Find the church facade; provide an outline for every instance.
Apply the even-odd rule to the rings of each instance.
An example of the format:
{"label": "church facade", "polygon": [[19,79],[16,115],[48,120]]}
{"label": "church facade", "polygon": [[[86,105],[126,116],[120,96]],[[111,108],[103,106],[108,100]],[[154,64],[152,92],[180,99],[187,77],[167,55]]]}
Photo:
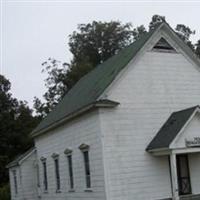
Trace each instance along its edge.
{"label": "church facade", "polygon": [[200,199],[200,101],[200,61],[187,46],[166,23],[162,23],[155,29],[146,34],[129,46],[96,68],[80,80],[54,109],[39,125],[32,133],[35,143],[35,148],[18,158],[8,165],[10,177],[12,200],[34,200],[38,199],[47,200],[152,200],[181,200]]}

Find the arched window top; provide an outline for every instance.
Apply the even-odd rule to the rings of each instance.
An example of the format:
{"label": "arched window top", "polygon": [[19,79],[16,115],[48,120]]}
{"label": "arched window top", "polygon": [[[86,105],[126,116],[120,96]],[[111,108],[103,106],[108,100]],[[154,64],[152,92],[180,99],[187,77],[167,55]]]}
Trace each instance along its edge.
{"label": "arched window top", "polygon": [[45,163],[46,159],[45,157],[41,157],[40,159],[43,163],[44,161]]}
{"label": "arched window top", "polygon": [[59,154],[55,153],[54,153],[50,156],[55,159],[59,157]]}
{"label": "arched window top", "polygon": [[64,154],[68,155],[71,154],[72,154],[72,150],[68,148],[66,148],[64,152]]}
{"label": "arched window top", "polygon": [[90,146],[84,143],[82,143],[79,147],[80,150],[82,151],[89,150]]}

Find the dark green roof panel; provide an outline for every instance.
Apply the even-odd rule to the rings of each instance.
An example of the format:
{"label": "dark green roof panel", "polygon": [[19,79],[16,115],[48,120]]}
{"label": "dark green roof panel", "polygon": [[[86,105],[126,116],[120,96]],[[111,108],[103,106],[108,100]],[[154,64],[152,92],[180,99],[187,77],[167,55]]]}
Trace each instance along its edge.
{"label": "dark green roof panel", "polygon": [[32,133],[33,134],[45,128],[62,119],[68,115],[85,106],[91,103],[96,101],[103,92],[112,82],[118,74],[130,61],[144,45],[153,33],[154,31],[145,34],[138,40],[129,46],[122,50],[117,54],[98,66],[78,81],[78,83],[68,92],[57,106],[47,116],[36,128]]}
{"label": "dark green roof panel", "polygon": [[194,112],[199,106],[195,106],[187,109],[172,113],[171,115],[161,128],[148,146],[146,150],[148,151],[156,149],[167,148],[169,147],[171,143],[175,138],[182,128],[186,123]]}

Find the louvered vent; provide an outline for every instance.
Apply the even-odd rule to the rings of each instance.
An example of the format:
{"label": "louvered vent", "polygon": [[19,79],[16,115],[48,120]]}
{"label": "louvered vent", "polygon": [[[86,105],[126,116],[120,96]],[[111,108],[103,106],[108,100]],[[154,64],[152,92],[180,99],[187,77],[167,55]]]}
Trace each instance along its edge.
{"label": "louvered vent", "polygon": [[157,50],[166,51],[164,50],[169,51],[175,51],[175,49],[163,38],[161,38],[158,42],[153,48],[155,50]]}

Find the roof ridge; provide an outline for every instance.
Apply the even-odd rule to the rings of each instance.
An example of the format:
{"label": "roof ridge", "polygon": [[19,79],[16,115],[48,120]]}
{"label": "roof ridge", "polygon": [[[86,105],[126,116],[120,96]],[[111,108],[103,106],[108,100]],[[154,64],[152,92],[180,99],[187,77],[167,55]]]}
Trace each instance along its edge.
{"label": "roof ridge", "polygon": [[125,47],[121,49],[115,54],[110,57],[101,63],[97,64],[93,69],[81,77],[77,82],[69,91],[64,94],[64,96],[68,94],[68,92],[70,92],[73,87],[80,81],[90,74],[91,73],[97,68],[99,68],[102,64],[106,64],[105,63],[110,61],[112,59],[125,51],[127,51],[128,48],[130,48],[135,45],[136,42],[138,42],[138,40],[142,39],[142,37],[146,36],[146,35],[151,33],[155,31],[155,29],[151,30],[141,35],[141,37],[140,37]]}

